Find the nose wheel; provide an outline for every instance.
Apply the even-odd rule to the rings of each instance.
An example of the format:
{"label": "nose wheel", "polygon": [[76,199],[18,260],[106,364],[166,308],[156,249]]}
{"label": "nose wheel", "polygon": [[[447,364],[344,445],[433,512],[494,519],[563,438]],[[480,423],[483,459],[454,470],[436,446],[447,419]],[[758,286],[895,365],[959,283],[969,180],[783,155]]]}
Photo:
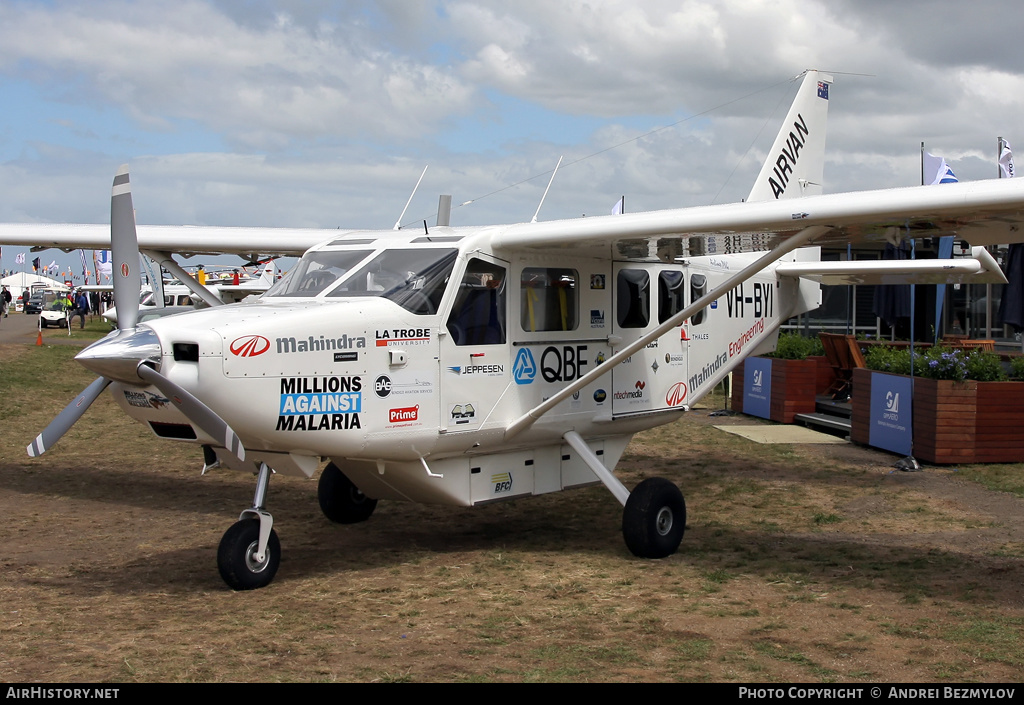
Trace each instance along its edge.
{"label": "nose wheel", "polygon": [[219,572],[224,581],[234,590],[248,590],[264,587],[272,581],[279,567],[281,550],[276,531],[270,530],[266,546],[260,555],[260,519],[248,518],[239,521],[230,527],[220,542],[217,559]]}
{"label": "nose wheel", "polygon": [[221,577],[233,590],[250,590],[264,587],[272,581],[279,567],[281,552],[279,539],[273,528],[273,516],[263,509],[271,470],[265,463],[261,463],[257,479],[257,485],[252,508],[243,511],[240,519],[226,531],[218,547],[217,563]]}

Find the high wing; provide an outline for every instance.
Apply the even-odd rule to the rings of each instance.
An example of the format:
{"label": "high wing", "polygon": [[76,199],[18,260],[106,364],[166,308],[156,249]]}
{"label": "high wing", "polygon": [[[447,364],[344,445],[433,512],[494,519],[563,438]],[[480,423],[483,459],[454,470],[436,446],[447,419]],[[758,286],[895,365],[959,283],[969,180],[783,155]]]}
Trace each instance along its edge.
{"label": "high wing", "polygon": [[814,238],[813,244],[844,244],[848,242],[898,242],[907,238],[954,236],[976,245],[985,245],[1024,242],[1024,179],[1001,179],[805,197],[786,200],[727,204],[622,215],[515,225],[504,228],[493,240],[495,247],[512,250],[613,248],[613,255],[624,259],[661,257],[675,239],[688,246],[686,254],[712,254],[724,252],[717,246],[744,237],[759,237],[763,248],[773,247],[810,227],[824,227],[824,232]]}
{"label": "high wing", "polygon": [[[151,226],[137,225],[139,247],[144,250],[169,251],[181,254],[222,254],[290,256],[300,256],[312,246],[334,237],[338,237],[352,231],[329,229],[194,226]],[[109,225],[97,224],[2,223],[0,227],[0,243],[11,245],[25,245],[40,248],[55,248],[68,251],[76,249],[110,249]]]}

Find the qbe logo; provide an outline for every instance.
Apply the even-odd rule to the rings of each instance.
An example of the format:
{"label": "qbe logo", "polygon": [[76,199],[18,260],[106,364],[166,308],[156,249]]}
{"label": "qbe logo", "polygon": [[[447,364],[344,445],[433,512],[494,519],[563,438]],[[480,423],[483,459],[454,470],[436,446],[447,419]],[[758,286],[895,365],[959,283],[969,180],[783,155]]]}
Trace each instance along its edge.
{"label": "qbe logo", "polygon": [[528,348],[521,348],[518,352],[513,365],[513,375],[517,384],[524,385],[532,383],[536,377],[537,371],[537,366],[534,357]]}

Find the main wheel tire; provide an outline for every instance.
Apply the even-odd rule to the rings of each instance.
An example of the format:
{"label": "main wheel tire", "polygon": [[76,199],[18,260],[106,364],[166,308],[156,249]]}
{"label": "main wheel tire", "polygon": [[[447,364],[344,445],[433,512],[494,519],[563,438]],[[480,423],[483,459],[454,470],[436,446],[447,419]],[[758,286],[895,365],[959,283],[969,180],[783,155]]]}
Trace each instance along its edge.
{"label": "main wheel tire", "polygon": [[671,482],[662,478],[649,478],[640,483],[630,494],[623,511],[622,529],[626,545],[634,555],[644,558],[662,558],[675,553],[682,539],[685,530],[686,516],[685,500],[679,489]]}
{"label": "main wheel tire", "polygon": [[344,524],[358,523],[366,520],[373,514],[378,500],[366,497],[334,463],[329,463],[322,472],[318,485],[318,500],[323,514],[332,522]]}
{"label": "main wheel tire", "polygon": [[272,581],[279,567],[281,551],[276,531],[271,530],[263,562],[256,561],[255,557],[258,548],[260,525],[259,519],[243,519],[231,526],[224,535],[219,545],[217,559],[219,572],[228,586],[235,590],[248,590],[264,587]]}

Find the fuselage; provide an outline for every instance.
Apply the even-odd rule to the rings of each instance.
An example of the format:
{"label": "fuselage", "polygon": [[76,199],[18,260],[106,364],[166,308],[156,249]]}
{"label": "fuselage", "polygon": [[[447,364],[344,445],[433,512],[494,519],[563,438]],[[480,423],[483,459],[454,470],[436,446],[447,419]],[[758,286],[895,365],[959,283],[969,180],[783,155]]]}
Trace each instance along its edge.
{"label": "fuselage", "polygon": [[[428,478],[436,467],[470,464],[473,457],[514,456],[562,447],[565,431],[574,430],[597,447],[607,441],[611,468],[633,432],[671,421],[708,392],[746,354],[773,348],[780,321],[817,305],[817,289],[766,269],[560,403],[527,431],[508,439],[507,424],[604,362],[753,260],[753,254],[642,259],[634,252],[619,260],[611,250],[505,254],[489,247],[493,229],[436,229],[430,236],[398,233],[352,233],[310,250],[288,276],[257,301],[201,310],[145,323],[160,341],[159,371],[204,401],[232,426],[253,458],[274,457],[277,468],[311,474],[322,456],[365,470],[363,485],[376,483],[373,468],[405,467]],[[151,387],[121,381],[111,387],[124,411],[160,436],[217,446]],[[378,489],[376,493],[417,499],[415,491]]]}

